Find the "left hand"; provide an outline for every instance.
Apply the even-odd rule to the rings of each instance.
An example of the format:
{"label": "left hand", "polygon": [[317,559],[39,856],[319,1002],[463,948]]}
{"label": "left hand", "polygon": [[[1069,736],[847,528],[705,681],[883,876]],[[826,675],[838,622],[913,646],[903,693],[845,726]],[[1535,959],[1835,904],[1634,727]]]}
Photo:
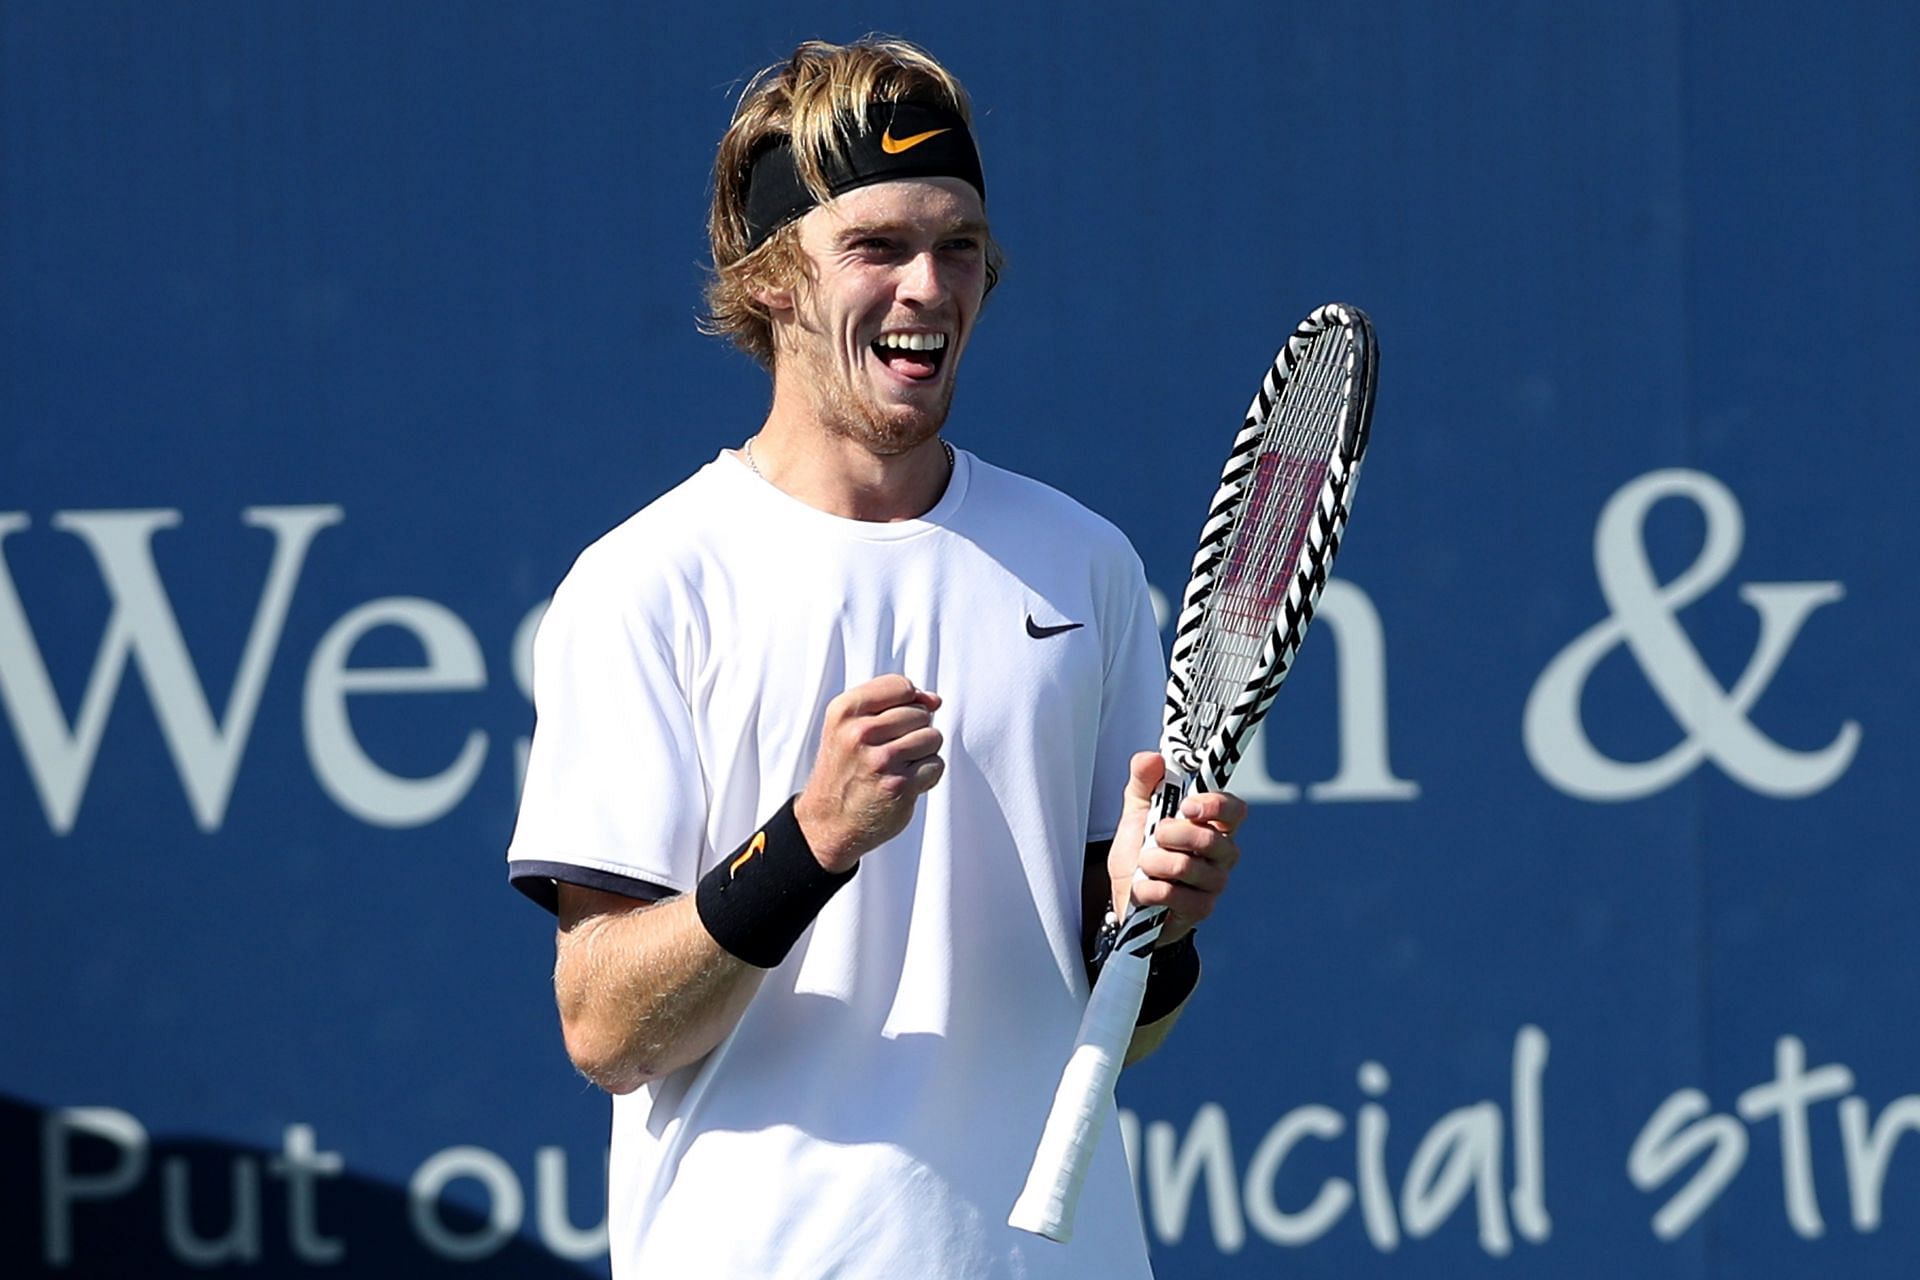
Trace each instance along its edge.
{"label": "left hand", "polygon": [[[1107,860],[1115,911],[1123,913],[1130,894],[1140,906],[1166,905],[1168,912],[1157,945],[1163,947],[1181,938],[1211,914],[1241,853],[1232,835],[1248,815],[1246,802],[1227,792],[1199,793],[1184,799],[1179,815],[1162,820],[1155,831],[1155,846],[1141,857],[1148,810],[1165,773],[1165,762],[1158,752],[1144,752],[1132,756],[1121,821]],[[1148,878],[1134,885],[1136,863]]]}

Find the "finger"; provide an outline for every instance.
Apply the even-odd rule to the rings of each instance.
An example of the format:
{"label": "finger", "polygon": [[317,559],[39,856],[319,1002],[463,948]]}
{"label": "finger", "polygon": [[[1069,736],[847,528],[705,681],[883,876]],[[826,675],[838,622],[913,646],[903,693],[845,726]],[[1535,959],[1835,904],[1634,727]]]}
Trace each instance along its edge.
{"label": "finger", "polygon": [[864,717],[895,707],[915,703],[922,692],[905,675],[887,674],[851,687],[839,696],[842,701],[841,712],[845,716]]}
{"label": "finger", "polygon": [[880,795],[896,800],[904,796],[916,796],[932,788],[945,773],[945,762],[939,755],[926,755],[914,759],[895,762],[876,774],[874,785]]}
{"label": "finger", "polygon": [[1236,830],[1245,820],[1248,814],[1248,807],[1245,801],[1231,793],[1221,792],[1201,792],[1188,797],[1181,805],[1181,815],[1192,821],[1206,824],[1228,832]]}
{"label": "finger", "polygon": [[1167,924],[1163,926],[1163,936],[1176,921],[1190,927],[1200,923],[1212,914],[1220,896],[1216,893],[1166,881],[1150,880],[1138,882],[1134,887],[1132,898],[1137,907],[1165,906],[1168,910]]}
{"label": "finger", "polygon": [[943,775],[946,767],[943,759],[936,755],[920,759],[913,762],[908,778],[912,790],[917,794],[926,792],[936,785]]}
{"label": "finger", "polygon": [[1154,844],[1159,850],[1199,857],[1228,869],[1237,864],[1240,854],[1239,847],[1233,837],[1215,827],[1200,825],[1183,818],[1164,819],[1156,828]]}
{"label": "finger", "polygon": [[1163,849],[1144,851],[1139,866],[1150,880],[1169,885],[1181,885],[1216,895],[1225,889],[1232,867],[1199,855]]}
{"label": "finger", "polygon": [[876,773],[903,773],[915,762],[937,755],[945,739],[938,729],[928,726],[866,749],[866,762]]}
{"label": "finger", "polygon": [[[1169,833],[1170,841],[1140,850],[1140,871],[1157,879],[1202,883],[1187,873],[1188,861],[1214,866],[1219,876],[1216,884],[1211,877],[1205,882],[1216,887],[1225,887],[1225,877],[1240,861],[1240,848],[1229,835],[1223,835],[1209,827],[1188,827],[1194,834],[1190,840],[1177,833]],[[1172,823],[1162,823],[1163,830]]]}
{"label": "finger", "polygon": [[1129,763],[1129,778],[1124,800],[1124,807],[1129,810],[1144,808],[1149,804],[1155,791],[1164,779],[1166,766],[1164,758],[1157,752],[1141,752],[1132,756]]}
{"label": "finger", "polygon": [[931,726],[932,711],[914,702],[877,712],[860,720],[855,730],[857,740],[868,746],[882,745]]}
{"label": "finger", "polygon": [[1211,864],[1224,872],[1232,870],[1239,860],[1241,851],[1234,838],[1211,827],[1197,825],[1182,819],[1168,819],[1161,822],[1152,846],[1143,848],[1140,863],[1149,875],[1161,875],[1157,868],[1170,865],[1184,859],[1194,859]]}

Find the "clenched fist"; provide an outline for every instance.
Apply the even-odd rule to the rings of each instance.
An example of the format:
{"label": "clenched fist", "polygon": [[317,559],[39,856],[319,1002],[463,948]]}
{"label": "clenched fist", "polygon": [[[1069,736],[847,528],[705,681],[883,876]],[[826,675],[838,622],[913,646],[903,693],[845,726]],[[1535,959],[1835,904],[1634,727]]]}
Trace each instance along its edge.
{"label": "clenched fist", "polygon": [[938,782],[946,766],[938,754],[944,738],[932,724],[932,715],[942,702],[936,693],[917,689],[904,675],[885,675],[850,688],[829,702],[813,772],[794,806],[794,814],[816,858],[827,871],[838,873],[851,869],[865,853],[901,832],[909,824],[917,798]]}

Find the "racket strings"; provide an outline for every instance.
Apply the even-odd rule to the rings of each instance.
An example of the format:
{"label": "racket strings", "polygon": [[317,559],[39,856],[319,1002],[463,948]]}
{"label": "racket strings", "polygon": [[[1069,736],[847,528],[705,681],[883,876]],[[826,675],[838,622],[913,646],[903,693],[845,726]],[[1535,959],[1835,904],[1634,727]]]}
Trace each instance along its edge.
{"label": "racket strings", "polygon": [[1298,570],[1300,555],[1345,415],[1343,408],[1350,391],[1353,339],[1344,328],[1336,327],[1315,337],[1272,404],[1241,495],[1241,510],[1222,553],[1221,568],[1213,586],[1207,622],[1198,636],[1190,664],[1189,743],[1205,743],[1245,691],[1267,679],[1261,663],[1282,606]]}

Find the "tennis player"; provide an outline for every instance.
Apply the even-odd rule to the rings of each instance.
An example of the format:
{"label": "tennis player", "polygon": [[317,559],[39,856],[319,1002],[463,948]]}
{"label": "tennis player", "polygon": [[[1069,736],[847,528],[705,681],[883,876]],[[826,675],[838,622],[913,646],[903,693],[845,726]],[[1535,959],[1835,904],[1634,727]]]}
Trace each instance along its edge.
{"label": "tennis player", "polygon": [[[810,42],[751,82],[717,151],[708,322],[770,369],[773,403],[758,431],[585,550],[556,593],[535,645],[537,729],[509,859],[512,882],[558,915],[555,985],[567,1052],[614,1099],[609,1217],[613,1271],[619,1278],[1144,1278],[1148,1254],[1112,1113],[1067,1246],[1005,1227],[1089,992],[1089,942],[1106,912],[1126,899],[1153,785],[1164,678],[1162,654],[1140,562],[1117,529],[1052,489],[989,465],[941,439],[959,368],[998,264],[965,90],[917,47],[874,37],[846,47]],[[1162,825],[1137,900],[1172,908],[1132,1054],[1157,1046],[1199,976],[1191,929],[1212,911],[1235,862],[1242,802],[1210,794]]]}

